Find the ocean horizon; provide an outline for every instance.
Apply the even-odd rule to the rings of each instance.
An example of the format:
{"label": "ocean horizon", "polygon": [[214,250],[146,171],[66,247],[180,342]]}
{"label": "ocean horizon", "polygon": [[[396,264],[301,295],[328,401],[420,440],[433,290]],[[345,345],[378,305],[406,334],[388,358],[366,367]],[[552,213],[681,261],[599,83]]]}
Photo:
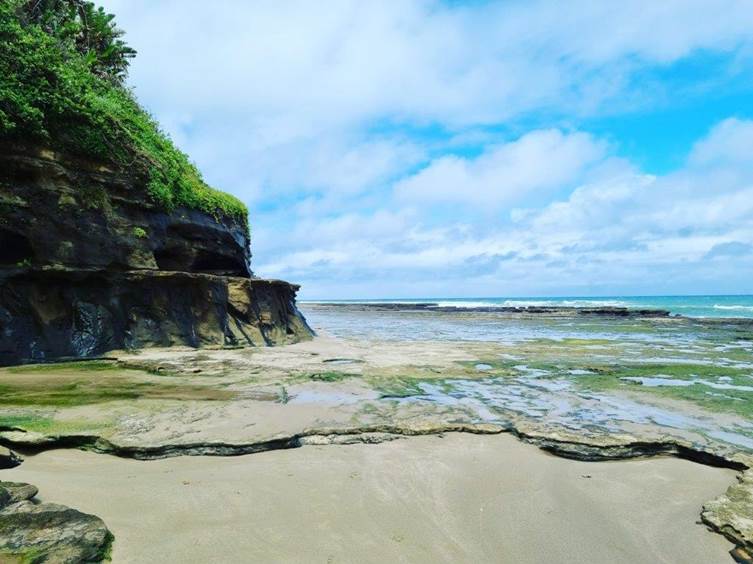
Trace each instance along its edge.
{"label": "ocean horizon", "polygon": [[345,299],[322,299],[300,300],[302,304],[348,303],[353,304],[384,303],[413,304],[435,304],[442,307],[455,307],[459,309],[485,307],[516,307],[539,306],[578,307],[625,307],[633,309],[660,309],[669,311],[673,315],[706,318],[753,318],[753,295],[748,294],[740,295],[677,295],[655,296],[566,296],[544,297],[479,297],[457,298],[440,297]]}

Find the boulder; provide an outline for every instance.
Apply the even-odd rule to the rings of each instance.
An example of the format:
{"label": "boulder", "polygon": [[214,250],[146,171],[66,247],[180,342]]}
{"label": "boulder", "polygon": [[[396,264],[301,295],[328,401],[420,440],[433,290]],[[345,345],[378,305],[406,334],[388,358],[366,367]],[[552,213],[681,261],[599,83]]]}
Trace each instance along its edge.
{"label": "boulder", "polygon": [[0,446],[0,469],[6,469],[15,467],[21,464],[22,460],[17,454],[10,450],[4,447]]}
{"label": "boulder", "polygon": [[37,494],[37,487],[27,484],[0,482],[0,562],[10,557],[21,562],[25,561],[54,564],[75,564],[89,562],[101,562],[106,559],[113,537],[102,520],[95,516],[83,513],[65,506],[52,503],[35,503],[32,498]]}

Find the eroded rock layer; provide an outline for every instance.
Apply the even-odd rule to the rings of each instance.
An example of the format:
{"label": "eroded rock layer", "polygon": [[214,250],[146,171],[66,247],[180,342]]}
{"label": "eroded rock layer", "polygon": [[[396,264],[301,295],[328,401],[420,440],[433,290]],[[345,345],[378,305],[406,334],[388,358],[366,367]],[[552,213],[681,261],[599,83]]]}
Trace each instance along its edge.
{"label": "eroded rock layer", "polygon": [[254,278],[249,268],[249,239],[244,223],[236,218],[180,208],[169,213],[150,203],[146,179],[128,170],[116,170],[42,150],[4,146],[0,150],[0,364],[98,355],[112,349],[177,345],[266,345],[287,343],[311,336],[311,332],[295,306],[296,285]]}

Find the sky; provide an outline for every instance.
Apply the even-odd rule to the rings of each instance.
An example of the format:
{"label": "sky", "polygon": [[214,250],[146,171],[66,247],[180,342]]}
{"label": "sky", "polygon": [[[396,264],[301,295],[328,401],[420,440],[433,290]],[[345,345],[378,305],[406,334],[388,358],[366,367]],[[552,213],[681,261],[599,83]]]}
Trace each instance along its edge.
{"label": "sky", "polygon": [[140,101],[201,170],[209,184],[240,197],[249,207],[252,232],[252,268],[258,276],[285,279],[302,285],[301,299],[517,296],[653,295],[753,293],[753,5],[750,0],[497,1],[383,0],[274,1],[216,0],[99,0],[126,31],[126,41],[138,51],[128,81]]}

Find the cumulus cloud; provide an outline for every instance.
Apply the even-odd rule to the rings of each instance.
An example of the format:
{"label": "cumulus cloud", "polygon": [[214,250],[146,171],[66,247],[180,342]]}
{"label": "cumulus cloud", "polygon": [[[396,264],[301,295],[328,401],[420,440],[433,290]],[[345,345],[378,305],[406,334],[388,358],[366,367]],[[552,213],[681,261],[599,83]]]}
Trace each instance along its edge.
{"label": "cumulus cloud", "polygon": [[689,159],[690,163],[695,166],[713,166],[726,163],[735,163],[739,165],[747,164],[753,168],[753,159],[751,159],[751,150],[753,146],[753,122],[732,118],[728,118],[715,126],[706,138],[695,145]]}
{"label": "cumulus cloud", "polygon": [[[306,262],[305,251],[277,258],[273,270],[307,277],[307,266],[329,253],[327,272],[330,280],[339,273],[348,280],[350,291],[379,295],[373,286],[363,282],[371,276],[405,279],[404,285],[392,280],[388,286],[401,295],[411,295],[412,280],[438,277],[444,281],[444,294],[451,294],[454,287],[486,289],[482,293],[512,294],[557,293],[567,289],[572,293],[619,293],[619,288],[642,289],[645,293],[671,291],[674,284],[698,291],[699,285],[713,284],[721,291],[748,283],[747,269],[753,266],[753,174],[746,162],[728,161],[699,165],[695,156],[703,151],[713,155],[723,150],[741,151],[747,142],[744,134],[753,122],[723,122],[695,144],[684,167],[662,176],[646,174],[625,162],[607,168],[591,182],[580,185],[562,199],[529,211],[513,224],[499,226],[456,221],[444,223],[441,228],[430,228],[422,215],[408,214],[398,216],[381,211],[370,215],[337,219],[318,228],[309,224],[303,229],[313,235],[310,244],[314,253]],[[603,148],[591,165],[598,167],[612,158]],[[299,248],[308,246],[301,238],[297,239]],[[593,146],[601,147],[600,141],[590,139]],[[361,279],[351,277],[352,272],[360,272]],[[320,285],[331,292],[335,285]],[[728,134],[719,135],[720,127]]]}
{"label": "cumulus cloud", "polygon": [[490,147],[477,157],[467,158],[444,156],[435,160],[416,174],[399,182],[395,188],[398,198],[426,203],[441,202],[487,206],[508,205],[524,198],[532,192],[539,196],[546,196],[550,191],[570,185],[582,178],[589,166],[603,159],[606,145],[595,140],[588,134],[580,133],[564,134],[556,129],[531,132],[512,142]]}

